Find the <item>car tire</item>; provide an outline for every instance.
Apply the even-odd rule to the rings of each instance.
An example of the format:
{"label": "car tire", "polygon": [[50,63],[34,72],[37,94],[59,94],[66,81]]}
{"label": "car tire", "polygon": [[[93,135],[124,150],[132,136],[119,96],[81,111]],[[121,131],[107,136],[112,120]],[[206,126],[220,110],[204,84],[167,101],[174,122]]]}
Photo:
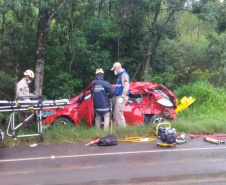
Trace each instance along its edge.
{"label": "car tire", "polygon": [[167,121],[165,117],[161,115],[153,115],[150,119],[150,123],[157,125],[158,123],[165,122]]}
{"label": "car tire", "polygon": [[73,121],[69,118],[64,117],[60,117],[56,119],[53,123],[53,125],[57,126],[64,125],[71,125],[69,126],[73,125]]}

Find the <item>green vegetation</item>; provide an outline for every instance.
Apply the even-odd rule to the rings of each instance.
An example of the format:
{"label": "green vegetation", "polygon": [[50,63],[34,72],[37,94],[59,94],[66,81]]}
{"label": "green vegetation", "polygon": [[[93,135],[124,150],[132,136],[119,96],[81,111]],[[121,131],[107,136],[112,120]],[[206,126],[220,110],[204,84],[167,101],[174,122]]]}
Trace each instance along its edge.
{"label": "green vegetation", "polygon": [[[15,100],[15,84],[22,76],[25,69],[33,69],[38,80],[31,84],[31,91],[40,90],[45,99],[57,99],[75,96],[79,94],[88,86],[95,76],[94,72],[96,68],[102,67],[105,72],[105,79],[111,83],[115,83],[116,77],[110,69],[115,61],[120,61],[131,76],[131,81],[148,81],[165,85],[169,89],[175,92],[179,100],[184,96],[193,96],[197,101],[185,111],[179,113],[177,122],[171,124],[180,132],[193,133],[202,133],[225,132],[226,78],[226,3],[218,0],[201,0],[197,1],[185,0],[175,0],[171,1],[159,0],[39,0],[32,1],[27,0],[0,0],[0,100]],[[50,127],[44,131],[45,143],[86,141],[106,135],[103,131],[82,125],[71,129],[66,127],[60,128]],[[142,136],[149,128],[139,127],[115,128],[114,134],[120,138],[131,136]],[[28,142],[38,142],[39,138],[21,138],[15,143],[11,138],[7,138],[1,143],[5,145],[24,144]],[[9,113],[0,114],[0,126],[3,128]],[[26,132],[33,128],[21,129],[21,132]]]}
{"label": "green vegetation", "polygon": [[[68,143],[73,143],[83,141],[89,142],[90,141],[110,134],[110,131],[104,131],[101,129],[93,127],[91,128],[88,127],[82,123],[78,126],[51,126],[46,129],[45,128],[43,132],[44,138],[44,144]],[[129,126],[126,128],[113,128],[113,132],[117,137],[119,139],[124,139],[127,137],[138,136],[142,136],[150,129],[151,125],[147,126]],[[0,144],[2,146],[7,146],[11,147],[17,145],[26,145],[34,143],[39,143],[41,144],[39,137],[27,137],[19,138],[15,141],[10,137],[6,136],[2,142]],[[35,130],[35,124],[31,127],[27,128],[23,128],[19,130],[19,133],[27,134],[36,133]]]}
{"label": "green vegetation", "polygon": [[[215,87],[209,83],[205,81],[198,81],[181,87],[176,90],[176,93],[179,99],[185,96],[191,96],[196,98],[196,100],[192,105],[182,112],[178,113],[178,120],[175,122],[171,121],[170,123],[174,129],[175,127],[177,132],[183,132],[187,134],[205,134],[222,133],[226,133],[226,93],[224,89]],[[51,126],[43,130],[44,140],[44,144],[63,143],[73,143],[83,141],[89,142],[90,141],[110,134],[110,131],[103,131],[102,129],[92,128],[87,127],[87,126],[81,122],[79,126]],[[113,127],[113,132],[118,139],[124,139],[128,137],[140,137],[144,136],[147,131],[155,125],[146,125],[144,126],[128,126],[125,128]],[[41,143],[38,137],[32,137],[20,138],[16,141],[9,137],[6,137],[0,144],[3,146],[26,145],[24,144]],[[32,127],[19,129],[19,134],[24,133],[36,133],[36,128],[34,124]],[[154,138],[154,131],[152,131],[149,136]]]}
{"label": "green vegetation", "polygon": [[176,90],[175,92],[178,98],[179,99],[180,99],[184,96],[191,96],[195,98],[196,98],[196,100],[192,106],[187,110],[181,113],[181,115],[180,115],[182,118],[187,117],[191,117],[191,115],[196,120],[200,118],[206,117],[206,119],[212,118],[215,119],[219,119],[224,115],[226,108],[226,90],[223,88],[216,87],[205,81],[199,81],[197,82],[188,84],[181,87]]}
{"label": "green vegetation", "polygon": [[178,88],[175,92],[179,100],[184,96],[193,96],[197,100],[188,108],[184,111],[178,113],[178,122],[173,123],[173,127],[175,127],[179,133],[180,132],[199,134],[206,134],[226,132],[226,90],[223,88],[216,87],[205,81],[200,81],[188,84]]}
{"label": "green vegetation", "polygon": [[[39,87],[35,80],[31,85],[32,92],[37,88],[41,88],[43,96],[47,99],[56,99],[75,96],[84,90],[94,77],[95,68],[102,67],[105,72],[105,80],[115,84],[115,76],[110,70],[114,62],[119,60],[129,73],[132,81],[149,81],[162,84],[173,91],[183,85],[200,80],[205,80],[217,86],[226,87],[226,71],[225,67],[226,45],[225,21],[226,17],[226,2],[222,3],[218,0],[202,0],[198,1],[184,0],[167,1],[163,0],[71,0],[64,1],[57,0],[0,0],[0,78],[1,82],[0,89],[0,99],[14,99],[15,83],[23,76],[23,71],[29,68],[35,71],[37,78],[43,77],[43,87]],[[62,1],[62,8],[49,20],[50,15]],[[37,43],[39,39],[43,32],[44,39],[42,43]],[[46,26],[48,20],[52,23]],[[40,60],[44,66],[40,66]]]}

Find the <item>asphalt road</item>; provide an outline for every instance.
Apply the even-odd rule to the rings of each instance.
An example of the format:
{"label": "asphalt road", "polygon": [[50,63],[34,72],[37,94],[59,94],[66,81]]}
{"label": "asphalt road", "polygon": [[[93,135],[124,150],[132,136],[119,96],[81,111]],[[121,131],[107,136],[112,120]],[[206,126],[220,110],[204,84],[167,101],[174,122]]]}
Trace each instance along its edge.
{"label": "asphalt road", "polygon": [[161,184],[199,184],[203,185],[210,184],[226,184],[226,144],[221,144],[217,145],[205,142],[201,139],[190,139],[187,143],[173,147],[161,147],[156,144],[159,140],[153,142],[143,143],[124,143],[120,142],[115,146],[102,147],[98,146],[85,146],[86,143],[65,144],[57,145],[47,145],[41,144],[36,147],[31,147],[27,146],[10,148],[0,148],[0,185],[92,185],[113,185],[126,184],[130,185],[139,184],[147,185],[152,184],[156,185]]}

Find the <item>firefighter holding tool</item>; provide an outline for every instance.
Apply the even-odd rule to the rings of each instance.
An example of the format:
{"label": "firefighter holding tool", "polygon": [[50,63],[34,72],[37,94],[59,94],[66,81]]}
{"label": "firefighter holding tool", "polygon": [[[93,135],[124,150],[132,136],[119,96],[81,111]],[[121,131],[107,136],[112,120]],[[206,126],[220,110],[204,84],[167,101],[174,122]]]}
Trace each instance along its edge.
{"label": "firefighter holding tool", "polygon": [[111,109],[110,106],[110,102],[109,98],[112,98],[114,95],[114,89],[108,82],[104,80],[104,72],[102,68],[98,68],[96,71],[96,78],[91,83],[96,82],[96,83],[93,90],[94,92],[94,107],[96,115],[95,120],[95,125],[96,127],[100,127],[101,126],[102,116],[104,119],[104,130],[106,130],[109,128],[110,118],[110,113]]}

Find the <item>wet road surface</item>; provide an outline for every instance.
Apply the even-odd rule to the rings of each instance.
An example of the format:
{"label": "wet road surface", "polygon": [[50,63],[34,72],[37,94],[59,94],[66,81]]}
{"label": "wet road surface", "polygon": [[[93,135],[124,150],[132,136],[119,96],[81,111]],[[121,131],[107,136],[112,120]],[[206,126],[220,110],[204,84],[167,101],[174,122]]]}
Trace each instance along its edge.
{"label": "wet road surface", "polygon": [[210,184],[226,184],[226,144],[221,144],[217,145],[205,142],[201,139],[191,139],[185,144],[174,147],[160,147],[155,144],[161,140],[155,140],[157,141],[145,143],[124,143],[120,142],[115,146],[102,147],[98,146],[85,146],[85,142],[72,144],[48,145],[40,144],[36,147],[31,147],[27,146],[10,148],[0,148],[0,185],[67,185],[71,184],[80,185],[87,185],[128,184],[128,185],[139,184],[147,185],[152,184],[199,184],[203,185]]}

